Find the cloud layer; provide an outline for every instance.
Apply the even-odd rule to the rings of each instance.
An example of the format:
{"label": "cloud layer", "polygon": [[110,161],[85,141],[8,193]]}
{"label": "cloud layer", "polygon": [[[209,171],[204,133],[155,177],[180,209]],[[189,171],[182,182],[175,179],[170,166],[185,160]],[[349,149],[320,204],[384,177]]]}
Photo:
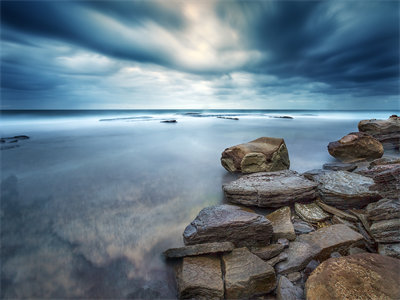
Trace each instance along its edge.
{"label": "cloud layer", "polygon": [[26,1],[1,1],[1,88],[2,108],[320,108],[350,109],[355,108],[384,108],[395,109],[399,107],[399,1],[295,1],[205,1]]}

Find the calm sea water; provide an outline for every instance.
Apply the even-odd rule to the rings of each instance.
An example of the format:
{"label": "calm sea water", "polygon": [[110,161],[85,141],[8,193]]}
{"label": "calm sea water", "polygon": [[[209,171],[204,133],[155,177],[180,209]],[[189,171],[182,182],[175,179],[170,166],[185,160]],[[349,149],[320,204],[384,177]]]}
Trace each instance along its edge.
{"label": "calm sea water", "polygon": [[[397,111],[170,111],[2,111],[0,136],[28,135],[31,139],[15,142],[16,148],[1,150],[1,298],[8,298],[176,298],[173,270],[160,255],[167,248],[182,245],[182,232],[200,210],[206,206],[223,202],[222,184],[234,178],[220,166],[220,154],[227,147],[264,136],[283,137],[289,150],[291,169],[301,172],[321,167],[323,163],[333,161],[326,149],[328,143],[356,130],[360,119],[379,118],[386,119]],[[177,119],[177,124],[159,123],[166,119]],[[217,116],[239,117],[239,121],[217,118]],[[293,119],[274,118],[289,114]]]}

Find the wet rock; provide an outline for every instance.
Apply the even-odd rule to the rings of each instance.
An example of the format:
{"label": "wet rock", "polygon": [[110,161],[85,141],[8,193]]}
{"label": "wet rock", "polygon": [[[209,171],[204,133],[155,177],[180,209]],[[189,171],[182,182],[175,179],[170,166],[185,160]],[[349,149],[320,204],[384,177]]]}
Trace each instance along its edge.
{"label": "wet rock", "polygon": [[323,221],[329,218],[331,216],[323,211],[315,202],[312,203],[306,204],[295,203],[295,210],[298,216],[307,222],[315,223]]}
{"label": "wet rock", "polygon": [[314,227],[310,224],[299,219],[294,219],[293,222],[293,224],[295,231],[296,234],[305,234],[309,233],[313,231],[315,231]]}
{"label": "wet rock", "polygon": [[224,286],[222,278],[221,263],[219,257],[207,256],[198,256],[194,257],[185,257],[180,267],[177,272],[177,280],[179,295],[179,299],[223,299],[224,295]]}
{"label": "wet rock", "polygon": [[400,274],[398,271],[400,268],[400,260],[377,254],[366,253],[364,254],[358,254],[350,256],[329,259],[318,266],[308,279],[305,286],[306,296],[307,300],[332,299],[360,299],[360,295],[365,295],[365,299],[400,299]]}
{"label": "wet rock", "polygon": [[381,142],[386,149],[399,149],[400,141],[400,118],[394,115],[390,117],[386,120],[378,120],[374,119],[368,120],[363,120],[359,122],[358,126],[359,132],[364,132],[371,135]]}
{"label": "wet rock", "polygon": [[275,266],[276,264],[285,260],[288,258],[288,254],[283,252],[278,255],[268,260],[267,263],[271,265],[271,266]]}
{"label": "wet rock", "polygon": [[382,157],[384,150],[382,144],[378,140],[371,136],[365,133],[359,132],[353,132],[341,138],[339,141],[329,143],[328,148],[329,153],[334,157],[344,162],[352,162],[367,159],[374,159]]}
{"label": "wet rock", "polygon": [[332,206],[326,204],[319,200],[316,201],[316,202],[323,210],[336,216],[347,220],[355,222],[357,221],[357,217],[354,216],[354,215],[347,213]]}
{"label": "wet rock", "polygon": [[225,295],[227,299],[237,299],[250,298],[257,295],[267,294],[276,287],[276,278],[274,269],[269,264],[250,252],[247,248],[236,248],[231,253],[223,255],[222,259],[225,272]]}
{"label": "wet rock", "polygon": [[301,273],[299,272],[293,272],[286,275],[286,276],[291,282],[295,282],[299,281],[302,277]]}
{"label": "wet rock", "polygon": [[371,203],[366,207],[366,208],[368,215],[369,220],[374,221],[376,221],[396,218],[400,218],[400,202],[399,200],[389,199],[382,199],[377,202]]}
{"label": "wet rock", "polygon": [[223,243],[213,242],[215,243],[195,244],[197,245],[188,246],[177,248],[172,248],[165,251],[164,254],[167,258],[177,258],[189,256],[195,256],[205,254],[210,254],[228,252],[233,251],[234,247],[233,243],[229,242],[221,242]]}
{"label": "wet rock", "polygon": [[400,242],[400,219],[396,218],[396,219],[377,221],[372,224],[370,228],[371,232],[372,235],[375,240],[376,241],[380,243],[396,243]]}
{"label": "wet rock", "polygon": [[280,238],[285,238],[289,240],[295,240],[296,236],[293,225],[291,221],[291,212],[290,208],[286,206],[286,207],[281,208],[266,216],[266,217],[271,223],[273,227],[273,235],[272,240],[276,241]]}
{"label": "wet rock", "polygon": [[333,172],[327,172],[316,177],[315,178],[320,184],[318,188],[322,201],[327,204],[340,208],[351,208],[355,207],[360,208],[365,206],[370,203],[378,200],[382,198],[376,191],[371,191],[370,188],[374,185],[374,181],[370,178],[354,173],[343,171],[337,171]]}
{"label": "wet rock", "polygon": [[278,285],[276,290],[277,298],[279,300],[293,300],[304,299],[303,290],[300,288],[294,285],[293,284],[289,279],[284,276],[279,277]]}
{"label": "wet rock", "polygon": [[400,243],[392,243],[388,244],[380,243],[378,246],[378,252],[379,254],[389,256],[395,258],[400,259]]}
{"label": "wet rock", "polygon": [[334,163],[327,163],[323,165],[323,169],[325,170],[340,171],[350,171],[348,172],[354,171],[357,167],[357,165],[356,164],[346,163],[336,162]]}
{"label": "wet rock", "polygon": [[193,222],[187,226],[183,234],[184,241],[185,245],[190,245],[215,242],[223,242],[227,241],[231,242],[237,246],[261,246],[268,245],[272,235],[273,229],[270,221],[263,216],[245,210],[239,207],[231,205],[221,205],[203,208]]}
{"label": "wet rock", "polygon": [[160,121],[160,123],[177,123],[177,120],[162,120],[164,121]]}
{"label": "wet rock", "polygon": [[253,141],[228,148],[222,152],[221,163],[224,168],[230,172],[240,172],[247,173],[276,171],[288,169],[290,165],[288,152],[284,140],[280,138],[262,137]]}
{"label": "wet rock", "polygon": [[340,253],[344,253],[347,252],[348,248],[355,245],[363,239],[363,236],[346,226],[344,225],[338,224],[326,227],[325,227],[311,233],[298,236],[297,240],[290,243],[289,248],[284,252],[288,254],[288,260],[280,263],[276,266],[278,273],[286,274],[304,269],[307,264],[313,259],[317,259],[321,261],[329,258],[330,254],[336,251]]}
{"label": "wet rock", "polygon": [[293,171],[287,170],[275,172],[260,173],[243,176],[237,180],[231,182],[222,186],[228,201],[245,205],[264,207],[281,207],[298,201],[315,199],[317,183],[311,181]]}
{"label": "wet rock", "polygon": [[251,252],[259,257],[264,260],[267,260],[278,255],[279,254],[284,250],[284,245],[280,244],[272,244],[267,246],[261,247],[251,247],[250,250]]}

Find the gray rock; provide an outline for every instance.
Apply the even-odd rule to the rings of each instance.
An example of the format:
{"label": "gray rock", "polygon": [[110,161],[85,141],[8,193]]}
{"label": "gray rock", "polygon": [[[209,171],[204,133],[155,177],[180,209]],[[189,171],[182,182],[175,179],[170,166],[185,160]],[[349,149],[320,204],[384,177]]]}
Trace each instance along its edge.
{"label": "gray rock", "polygon": [[302,289],[294,285],[293,284],[289,279],[284,276],[280,276],[278,283],[277,290],[276,288],[277,299],[280,300],[293,300],[304,299],[304,294]]}
{"label": "gray rock", "polygon": [[227,241],[231,242],[237,246],[261,246],[268,245],[272,236],[273,231],[271,222],[264,217],[255,213],[247,211],[239,207],[231,205],[220,205],[205,208],[200,211],[198,215],[192,223],[186,227],[183,236],[185,245],[190,245],[214,242],[223,242]]}
{"label": "gray rock", "polygon": [[342,256],[340,253],[336,252],[332,252],[330,255],[331,258],[337,258]]}
{"label": "gray rock", "polygon": [[223,190],[228,201],[245,205],[264,207],[282,207],[298,201],[315,199],[317,183],[311,181],[293,171],[286,170],[284,171],[262,173],[258,173],[244,176],[223,186]]}
{"label": "gray rock", "polygon": [[387,219],[400,218],[400,202],[399,200],[389,199],[382,199],[377,202],[371,203],[366,207],[368,215],[368,219],[372,221],[387,220]]}
{"label": "gray rock", "polygon": [[273,235],[272,240],[276,241],[281,238],[285,238],[289,240],[295,240],[296,236],[293,225],[291,221],[291,212],[290,208],[286,206],[277,210],[272,213],[268,214],[266,217],[271,223],[273,227]]}
{"label": "gray rock", "polygon": [[326,170],[318,169],[311,169],[313,170],[309,170],[301,174],[303,176],[307,179],[312,180],[314,180],[314,177],[322,174],[326,172]]}
{"label": "gray rock", "polygon": [[364,249],[357,247],[351,247],[350,249],[349,247],[348,254],[349,255],[358,254],[362,253],[366,253],[367,251]]}
{"label": "gray rock", "polygon": [[392,243],[388,244],[380,243],[378,246],[378,252],[379,254],[389,256],[395,258],[400,259],[400,243]]}
{"label": "gray rock", "polygon": [[224,295],[224,286],[222,278],[221,264],[219,257],[207,256],[197,256],[195,257],[185,257],[182,262],[182,264],[177,271],[177,280],[179,296],[180,299],[223,299]]}
{"label": "gray rock", "polygon": [[286,275],[286,277],[292,282],[296,282],[300,280],[301,278],[302,280],[302,274],[299,272],[293,272]]}
{"label": "gray rock", "polygon": [[377,221],[372,224],[370,228],[371,232],[372,235],[375,240],[376,241],[380,243],[396,243],[400,242],[400,219],[396,218],[398,219],[393,219],[387,220]]}
{"label": "gray rock", "polygon": [[223,151],[221,158],[221,163],[224,168],[230,172],[241,172],[246,173],[278,171],[288,169],[290,165],[289,156],[284,140],[280,138],[261,137],[253,141],[228,148]]}
{"label": "gray rock", "polygon": [[287,260],[288,256],[288,254],[283,252],[279,254],[279,255],[272,258],[267,261],[267,263],[271,265],[271,266],[275,266],[276,264],[285,260]]}
{"label": "gray rock", "polygon": [[285,238],[279,238],[277,241],[277,243],[283,245],[285,249],[286,248],[289,246],[289,240]]}
{"label": "gray rock", "polygon": [[314,259],[310,261],[305,268],[304,271],[305,278],[308,278],[315,269],[319,266],[320,262],[318,260],[314,260]]}
{"label": "gray rock", "polygon": [[231,253],[223,255],[222,259],[225,272],[225,297],[228,299],[235,299],[250,298],[257,295],[266,294],[273,290],[276,286],[276,278],[274,269],[269,264],[250,252],[247,248],[236,248]]}
{"label": "gray rock", "polygon": [[224,242],[220,243],[215,241],[214,243],[209,243],[192,245],[178,248],[172,248],[165,251],[164,254],[167,258],[179,258],[189,256],[195,256],[205,254],[210,254],[228,252],[232,251],[234,248],[234,244],[230,242]]}
{"label": "gray rock", "polygon": [[346,220],[342,219],[339,217],[335,215],[334,215],[331,220],[333,224],[342,224],[347,226],[355,231],[358,231],[357,226],[353,223]]}
{"label": "gray rock", "polygon": [[355,170],[357,167],[357,165],[356,164],[348,163],[335,162],[333,163],[327,163],[323,165],[323,169],[325,170],[340,171],[347,171],[351,172]]}
{"label": "gray rock", "polygon": [[374,185],[374,181],[370,178],[357,174],[344,171],[337,171],[333,172],[325,172],[325,173],[315,177],[315,178],[320,184],[318,188],[320,196],[324,203],[340,208],[352,208],[354,207],[361,208],[372,202],[376,201],[382,198],[376,191],[371,191],[370,188]]}
{"label": "gray rock", "polygon": [[305,234],[309,233],[313,231],[315,231],[314,227],[310,224],[299,219],[294,219],[293,222],[293,224],[295,231],[296,234]]}
{"label": "gray rock", "polygon": [[314,202],[313,203],[305,204],[295,203],[295,210],[298,216],[307,222],[316,223],[323,221],[329,218],[331,216],[324,211],[323,209]]}
{"label": "gray rock", "polygon": [[310,261],[318,254],[320,250],[317,246],[309,244],[310,243],[302,242],[295,241],[290,243],[289,248],[284,252],[288,254],[288,259],[276,265],[276,269],[278,273],[282,274],[286,274],[291,273],[296,271],[300,271],[304,269],[308,263]]}
{"label": "gray rock", "polygon": [[267,246],[261,247],[251,247],[250,250],[251,252],[259,257],[264,260],[267,260],[278,255],[279,254],[284,250],[284,245],[280,244],[272,244]]}

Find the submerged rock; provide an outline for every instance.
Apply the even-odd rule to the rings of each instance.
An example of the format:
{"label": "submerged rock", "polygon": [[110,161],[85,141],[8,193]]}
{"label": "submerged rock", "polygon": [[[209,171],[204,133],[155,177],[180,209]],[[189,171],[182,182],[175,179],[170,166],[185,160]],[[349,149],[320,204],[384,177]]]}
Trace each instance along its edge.
{"label": "submerged rock", "polygon": [[276,287],[276,278],[274,269],[269,264],[250,252],[247,248],[236,248],[231,253],[223,255],[222,259],[225,272],[225,295],[227,299],[237,299],[250,298],[257,295],[267,294]]}
{"label": "submerged rock", "polygon": [[380,141],[386,149],[399,149],[400,143],[400,119],[397,115],[393,115],[386,120],[378,120],[374,119],[368,120],[363,120],[359,122],[358,127],[359,131],[364,132],[371,135]]}
{"label": "submerged rock", "polygon": [[308,279],[305,286],[306,296],[307,300],[334,299],[359,299],[363,295],[362,299],[400,299],[400,275],[399,271],[400,267],[400,260],[378,254],[366,253],[337,258],[332,258],[322,263],[311,275]]}
{"label": "submerged rock", "polygon": [[374,181],[370,178],[354,173],[343,171],[336,171],[334,172],[326,172],[315,177],[315,178],[320,184],[318,188],[320,196],[324,203],[340,208],[361,208],[372,202],[376,201],[382,198],[376,191],[371,191],[370,188],[374,185]]}
{"label": "submerged rock", "polygon": [[291,221],[291,212],[290,208],[286,206],[286,207],[281,208],[266,216],[267,219],[270,220],[273,227],[273,240],[276,241],[281,238],[285,238],[289,240],[295,240],[296,236],[293,225]]}
{"label": "submerged rock", "polygon": [[338,141],[333,142],[329,143],[328,148],[329,153],[334,157],[344,162],[350,162],[368,159],[381,158],[384,152],[382,144],[378,140],[371,136],[365,133],[359,132],[354,132],[345,136]]}
{"label": "submerged rock", "polygon": [[317,202],[312,202],[314,203],[305,204],[295,203],[295,210],[298,216],[307,222],[315,223],[323,221],[329,218],[330,216],[329,214],[325,213],[325,211],[321,209],[322,208],[315,203]]}
{"label": "submerged rock", "polygon": [[230,172],[238,172],[249,173],[271,171],[277,171],[287,169],[289,168],[290,164],[288,152],[284,140],[280,138],[262,137],[253,141],[228,148],[222,152],[221,163],[224,168]]}
{"label": "submerged rock", "polygon": [[219,243],[215,242],[213,243],[209,243],[199,244],[188,246],[177,248],[172,248],[165,251],[164,254],[167,258],[177,258],[189,256],[195,256],[205,254],[210,254],[228,252],[233,251],[234,247],[233,243],[229,242],[223,242]]}
{"label": "submerged rock", "polygon": [[237,246],[261,246],[269,244],[273,231],[271,222],[263,216],[245,210],[239,207],[231,205],[220,205],[205,208],[201,210],[193,222],[187,226],[183,234],[184,241],[185,245],[189,245],[214,242],[223,242],[227,241],[231,242]]}
{"label": "submerged rock", "polygon": [[180,299],[224,299],[224,286],[222,278],[221,263],[219,257],[207,256],[197,256],[195,257],[185,257],[182,262],[182,264],[177,271],[177,281],[179,296]]}
{"label": "submerged rock", "polygon": [[244,176],[223,186],[224,193],[228,201],[251,206],[268,207],[281,207],[299,201],[315,199],[317,183],[311,181],[300,175],[294,171],[286,170],[284,171],[259,173]]}

